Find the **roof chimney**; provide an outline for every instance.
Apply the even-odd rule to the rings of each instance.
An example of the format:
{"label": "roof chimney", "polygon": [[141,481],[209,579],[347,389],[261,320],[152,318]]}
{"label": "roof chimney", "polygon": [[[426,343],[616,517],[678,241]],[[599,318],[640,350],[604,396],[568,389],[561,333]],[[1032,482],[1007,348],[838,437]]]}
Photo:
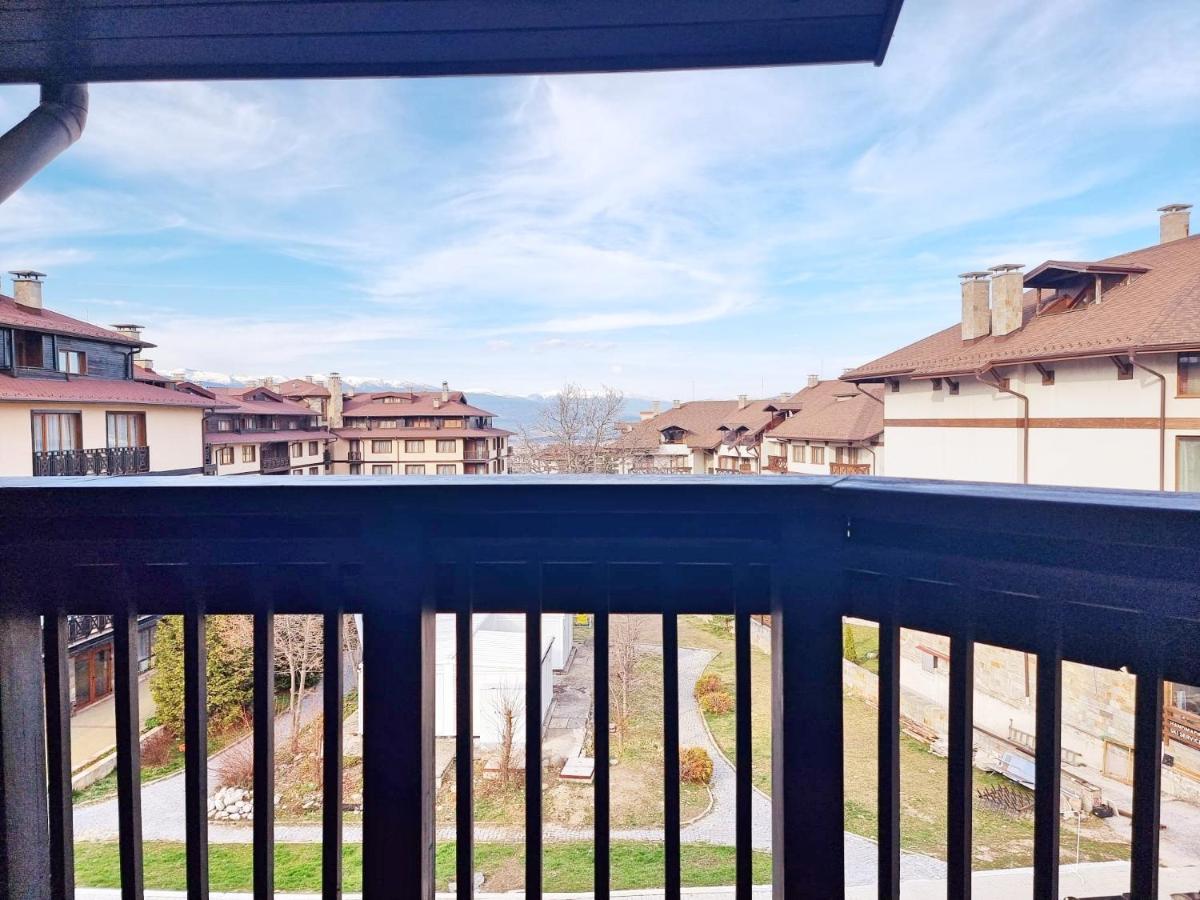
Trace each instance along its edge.
{"label": "roof chimney", "polygon": [[985,271],[974,271],[961,274],[962,318],[961,332],[962,340],[966,341],[989,335],[991,329],[991,312],[989,308],[990,288],[988,280],[989,273]]}
{"label": "roof chimney", "polygon": [[812,388],[818,386],[820,382],[820,376],[817,374],[809,374],[807,377],[807,387]]}
{"label": "roof chimney", "polygon": [[1189,237],[1189,225],[1191,204],[1169,204],[1157,209],[1161,213],[1160,220],[1160,243],[1165,243]]}
{"label": "roof chimney", "polygon": [[738,394],[738,409],[741,410],[745,409],[749,404],[748,395],[744,394]]}
{"label": "roof chimney", "polygon": [[327,386],[330,393],[326,416],[329,428],[341,428],[343,424],[343,396],[340,375],[336,372],[331,372],[328,377]]}
{"label": "roof chimney", "polygon": [[1002,264],[991,267],[991,333],[996,336],[1004,336],[1019,330],[1023,321],[1023,309],[1024,277],[1020,270],[1024,264]]}
{"label": "roof chimney", "polygon": [[42,279],[46,277],[44,273],[30,270],[14,271],[9,272],[14,278],[13,291],[13,298],[16,303],[28,309],[41,311],[42,307]]}
{"label": "roof chimney", "polygon": [[673,409],[677,409],[681,408],[682,404],[683,403],[679,400],[677,399],[673,401]]}
{"label": "roof chimney", "polygon": [[153,360],[142,357],[137,358],[134,363],[141,368],[147,370],[153,370],[154,367]]}
{"label": "roof chimney", "polygon": [[444,403],[449,402],[450,396],[447,380],[442,382],[441,397],[441,401]]}

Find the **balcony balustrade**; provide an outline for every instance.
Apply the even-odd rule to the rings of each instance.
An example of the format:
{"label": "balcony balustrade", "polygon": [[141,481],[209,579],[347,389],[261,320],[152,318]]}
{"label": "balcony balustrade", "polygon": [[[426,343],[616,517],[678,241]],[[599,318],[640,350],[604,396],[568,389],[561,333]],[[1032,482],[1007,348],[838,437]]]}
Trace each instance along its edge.
{"label": "balcony balustrade", "polygon": [[[472,897],[472,790],[471,613],[526,613],[525,709],[541,709],[541,612],[590,613],[597,646],[606,646],[612,614],[662,616],[666,897],[680,896],[679,614],[727,614],[735,623],[736,896],[749,898],[752,870],[750,617],[771,615],[773,883],[776,897],[833,899],[844,895],[842,616],[879,622],[878,897],[900,896],[900,628],[950,635],[947,894],[971,897],[973,664],[975,641],[1012,648],[1036,656],[1036,756],[1034,897],[1058,897],[1063,659],[1137,674],[1132,817],[1131,897],[1157,899],[1159,807],[1164,715],[1163,681],[1200,685],[1200,496],[898,481],[880,478],[493,478],[485,486],[415,478],[373,482],[133,479],[76,486],[63,481],[0,481],[0,668],[0,896],[29,898],[70,896],[73,847],[68,669],[69,614],[84,603],[113,617],[121,869],[126,896],[140,896],[142,881],[136,622],[140,613],[184,615],[187,866],[190,896],[207,896],[205,614],[250,613],[254,621],[254,795],[273,796],[273,615],[322,614],[327,655],[341,652],[343,613],[364,619],[363,880],[365,897],[433,897],[435,613],[458,614],[456,704],[458,897]],[[324,897],[339,896],[341,848],[342,670],[326,671],[323,792]],[[610,897],[610,767],[595,768],[594,892]],[[253,819],[255,896],[272,896],[273,815],[264,802]],[[525,897],[542,897],[542,807],[525,805]],[[595,654],[595,758],[609,759],[608,653]],[[524,735],[529,759],[542,758],[540,719],[529,715]],[[541,796],[543,772],[530,765],[524,795]],[[1175,727],[1171,740],[1189,737],[1190,720]]]}
{"label": "balcony balustrade", "polygon": [[131,475],[144,474],[150,470],[149,447],[133,447],[103,448],[33,452],[33,476]]}
{"label": "balcony balustrade", "polygon": [[871,474],[871,468],[869,464],[864,464],[837,462],[831,462],[829,465],[829,471],[831,475],[867,475]]}

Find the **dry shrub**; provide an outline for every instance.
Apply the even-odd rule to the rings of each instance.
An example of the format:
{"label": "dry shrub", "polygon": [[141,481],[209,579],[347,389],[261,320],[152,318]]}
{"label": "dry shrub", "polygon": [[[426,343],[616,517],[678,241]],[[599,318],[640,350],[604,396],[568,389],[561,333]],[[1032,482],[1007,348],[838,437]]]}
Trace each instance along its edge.
{"label": "dry shrub", "polygon": [[249,740],[243,740],[233,745],[221,754],[217,767],[218,788],[232,787],[249,790],[253,788],[254,771],[253,742]]}
{"label": "dry shrub", "polygon": [[724,686],[719,676],[712,674],[708,674],[702,676],[696,683],[694,690],[694,695],[698,700],[705,695],[717,691],[722,690]]}
{"label": "dry shrub", "polygon": [[707,750],[701,747],[689,747],[683,749],[680,754],[680,770],[681,778],[684,782],[698,784],[710,784],[713,773],[713,762]]}
{"label": "dry shrub", "polygon": [[143,766],[156,767],[167,764],[170,760],[176,739],[173,733],[168,728],[162,728],[144,739],[141,743],[141,762]]}
{"label": "dry shrub", "polygon": [[716,690],[699,696],[699,704],[704,712],[712,714],[725,714],[731,712],[734,706],[734,700],[729,692],[722,690]]}

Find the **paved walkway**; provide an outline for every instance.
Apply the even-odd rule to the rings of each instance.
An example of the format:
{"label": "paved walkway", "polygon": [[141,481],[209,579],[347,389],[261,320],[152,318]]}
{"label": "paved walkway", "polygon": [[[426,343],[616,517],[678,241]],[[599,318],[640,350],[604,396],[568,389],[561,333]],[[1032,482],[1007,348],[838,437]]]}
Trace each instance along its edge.
{"label": "paved walkway", "polygon": [[[77,769],[107,754],[115,748],[115,696],[111,693],[105,697],[79,710],[71,717],[70,724],[72,766]],[[139,678],[139,710],[143,727],[145,722],[156,714],[156,706],[149,687],[150,675],[146,674]]]}

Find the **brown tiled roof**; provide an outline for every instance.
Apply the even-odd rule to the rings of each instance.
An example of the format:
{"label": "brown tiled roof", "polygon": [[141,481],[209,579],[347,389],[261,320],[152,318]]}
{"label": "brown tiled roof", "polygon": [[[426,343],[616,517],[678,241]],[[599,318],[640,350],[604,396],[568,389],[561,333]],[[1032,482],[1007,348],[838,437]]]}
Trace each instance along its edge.
{"label": "brown tiled roof", "polygon": [[669,427],[682,428],[686,433],[684,440],[687,446],[694,449],[713,449],[722,443],[727,432],[722,427],[733,428],[744,424],[750,434],[756,434],[766,428],[775,415],[772,400],[752,400],[745,409],[740,409],[738,400],[718,401],[692,401],[666,410],[650,419],[634,423],[629,431],[619,436],[613,443],[614,448],[628,450],[652,449],[660,446],[660,432]]}
{"label": "brown tiled roof", "polygon": [[285,397],[330,397],[330,392],[325,386],[303,379],[291,379],[281,383],[274,388],[276,392]]}
{"label": "brown tiled roof", "polygon": [[[234,388],[216,387],[208,389],[215,395],[235,407],[233,411],[245,414],[264,415],[282,415],[311,417],[315,414],[308,406],[285,399],[271,389],[260,387],[240,387]],[[250,398],[264,393],[269,399],[254,400]]]}
{"label": "brown tiled roof", "polygon": [[[470,405],[461,391],[448,392],[449,401],[443,402],[440,391],[423,392],[386,391],[356,394],[346,398],[343,405],[343,415],[347,417],[371,417],[392,418],[416,416],[461,416],[494,417],[493,413]],[[398,402],[383,402],[383,398],[398,398]]]}
{"label": "brown tiled roof", "polygon": [[[1127,283],[1104,288],[1101,304],[1086,304],[1068,312],[1036,315],[1036,291],[1025,292],[1022,327],[1013,334],[962,341],[959,323],[844,374],[843,379],[857,381],[896,375],[927,376],[964,374],[1006,364],[1123,353],[1130,351],[1160,351],[1200,348],[1200,234],[1102,260],[1099,264],[1110,266],[1145,267],[1146,273],[1132,276]],[[1076,266],[1097,264],[1071,263]]]}
{"label": "brown tiled roof", "polygon": [[0,295],[0,326],[33,330],[61,335],[82,337],[134,347],[150,348],[156,345],[134,339],[123,333],[87,323],[56,312],[47,308],[32,310],[19,304],[11,297]]}
{"label": "brown tiled roof", "polygon": [[240,444],[307,441],[335,441],[335,436],[328,431],[277,430],[236,433],[230,432],[204,432],[204,442],[211,444]]}
{"label": "brown tiled roof", "polygon": [[[860,393],[852,386],[836,380],[827,380],[802,390],[787,401],[787,407],[799,409],[769,433],[769,437],[796,440],[819,440],[857,442],[871,439],[883,431],[883,404]],[[864,389],[874,397],[881,401],[884,389],[882,385],[867,385]]]}
{"label": "brown tiled roof", "polygon": [[0,401],[31,401],[54,402],[105,403],[210,408],[223,404],[193,394],[156,386],[135,380],[103,379],[84,376],[68,380],[33,378],[15,378],[0,373]]}
{"label": "brown tiled roof", "polygon": [[175,383],[175,379],[161,374],[151,369],[135,364],[133,368],[134,376],[136,380],[150,383],[167,384]]}

